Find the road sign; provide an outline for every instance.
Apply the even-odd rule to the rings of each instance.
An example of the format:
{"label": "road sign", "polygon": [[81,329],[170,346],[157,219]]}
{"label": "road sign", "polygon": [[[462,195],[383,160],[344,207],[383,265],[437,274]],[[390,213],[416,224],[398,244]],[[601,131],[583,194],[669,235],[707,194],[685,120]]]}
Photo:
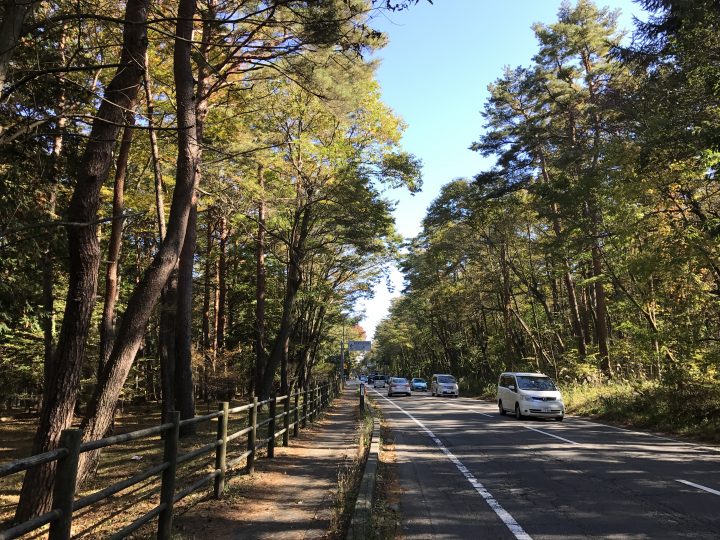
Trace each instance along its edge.
{"label": "road sign", "polygon": [[353,352],[367,352],[371,350],[371,341],[348,341],[348,351]]}

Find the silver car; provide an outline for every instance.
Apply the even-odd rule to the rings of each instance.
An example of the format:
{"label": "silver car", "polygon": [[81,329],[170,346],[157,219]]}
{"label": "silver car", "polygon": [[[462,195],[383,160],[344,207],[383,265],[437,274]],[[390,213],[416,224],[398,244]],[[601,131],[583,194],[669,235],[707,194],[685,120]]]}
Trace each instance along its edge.
{"label": "silver car", "polygon": [[408,379],[396,377],[391,377],[388,382],[388,398],[396,394],[403,394],[411,397],[411,391],[410,386],[407,380]]}

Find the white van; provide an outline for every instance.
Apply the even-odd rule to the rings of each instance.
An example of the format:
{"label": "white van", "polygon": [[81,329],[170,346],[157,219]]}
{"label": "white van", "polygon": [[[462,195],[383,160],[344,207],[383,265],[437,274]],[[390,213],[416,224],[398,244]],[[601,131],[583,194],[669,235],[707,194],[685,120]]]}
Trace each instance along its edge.
{"label": "white van", "polygon": [[456,380],[452,375],[446,374],[433,374],[431,382],[431,395],[433,396],[450,395],[454,397],[459,397],[459,388]]}
{"label": "white van", "polygon": [[517,419],[521,419],[525,416],[542,417],[553,417],[559,421],[563,421],[565,409],[561,394],[550,377],[540,373],[525,373],[507,372],[500,374],[497,391],[497,402],[500,415],[505,415],[508,411],[514,413]]}

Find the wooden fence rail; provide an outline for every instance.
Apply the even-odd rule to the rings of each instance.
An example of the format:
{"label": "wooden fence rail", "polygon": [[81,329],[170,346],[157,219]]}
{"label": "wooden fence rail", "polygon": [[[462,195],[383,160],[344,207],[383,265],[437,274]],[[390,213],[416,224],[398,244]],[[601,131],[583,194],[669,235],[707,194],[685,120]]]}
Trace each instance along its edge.
{"label": "wooden fence rail", "polygon": [[[80,430],[74,429],[63,430],[58,449],[0,465],[0,478],[22,472],[44,463],[57,462],[54,485],[52,510],[0,532],[0,540],[11,540],[50,524],[48,540],[70,540],[74,512],[95,504],[150,478],[161,475],[159,505],[108,537],[114,540],[124,538],[158,517],[157,539],[169,540],[171,536],[174,504],[213,481],[213,497],[220,499],[224,489],[226,472],[244,461],[248,474],[253,472],[258,449],[266,448],[267,458],[273,458],[276,439],[282,436],[282,445],[288,446],[290,433],[297,437],[299,429],[316,420],[319,412],[330,404],[341,388],[339,379],[323,385],[260,401],[254,398],[252,403],[230,408],[227,402],[220,403],[217,412],[180,421],[178,412],[173,411],[169,416],[170,421],[158,426],[82,443]],[[81,453],[141,439],[161,434],[164,447],[162,463],[83,497],[75,499],[78,460]],[[178,451],[180,427],[187,425],[216,420],[217,424],[216,440],[182,455]],[[214,470],[180,491],[176,490],[177,466],[214,452]],[[230,416],[247,412],[247,427],[228,434]],[[228,459],[228,443],[242,437],[247,437],[247,450]],[[269,417],[258,423],[258,409],[266,404]],[[257,429],[267,425],[267,437],[257,440]],[[282,422],[280,431],[276,429],[278,421]],[[281,413],[277,412],[278,403],[282,405]]]}

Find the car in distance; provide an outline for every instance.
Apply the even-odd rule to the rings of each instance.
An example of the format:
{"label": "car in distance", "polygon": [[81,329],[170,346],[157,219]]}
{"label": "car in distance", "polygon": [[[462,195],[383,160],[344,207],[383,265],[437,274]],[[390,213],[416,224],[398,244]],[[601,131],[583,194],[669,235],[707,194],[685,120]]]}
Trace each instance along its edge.
{"label": "car in distance", "polygon": [[562,395],[551,378],[541,373],[529,373],[507,372],[501,374],[498,381],[497,398],[499,414],[504,415],[508,412],[513,412],[518,420],[526,416],[531,417],[537,417],[554,418],[559,421],[563,421],[565,410]]}
{"label": "car in distance", "polygon": [[406,378],[394,377],[390,377],[388,380],[388,393],[387,393],[389,397],[395,394],[403,394],[411,397],[411,389],[409,384]]}
{"label": "car in distance", "polygon": [[412,378],[410,385],[412,391],[427,391],[427,383],[424,379],[420,378]]}
{"label": "car in distance", "polygon": [[365,383],[369,382],[368,381],[368,379],[367,375],[360,375],[359,377],[359,381]]}
{"label": "car in distance", "polygon": [[386,386],[387,377],[384,375],[376,375],[374,378],[373,383],[373,387],[376,388],[385,388]]}
{"label": "car in distance", "polygon": [[457,382],[454,376],[447,374],[433,374],[431,381],[431,392],[432,396],[441,396],[450,395],[454,397],[459,397],[459,390]]}

